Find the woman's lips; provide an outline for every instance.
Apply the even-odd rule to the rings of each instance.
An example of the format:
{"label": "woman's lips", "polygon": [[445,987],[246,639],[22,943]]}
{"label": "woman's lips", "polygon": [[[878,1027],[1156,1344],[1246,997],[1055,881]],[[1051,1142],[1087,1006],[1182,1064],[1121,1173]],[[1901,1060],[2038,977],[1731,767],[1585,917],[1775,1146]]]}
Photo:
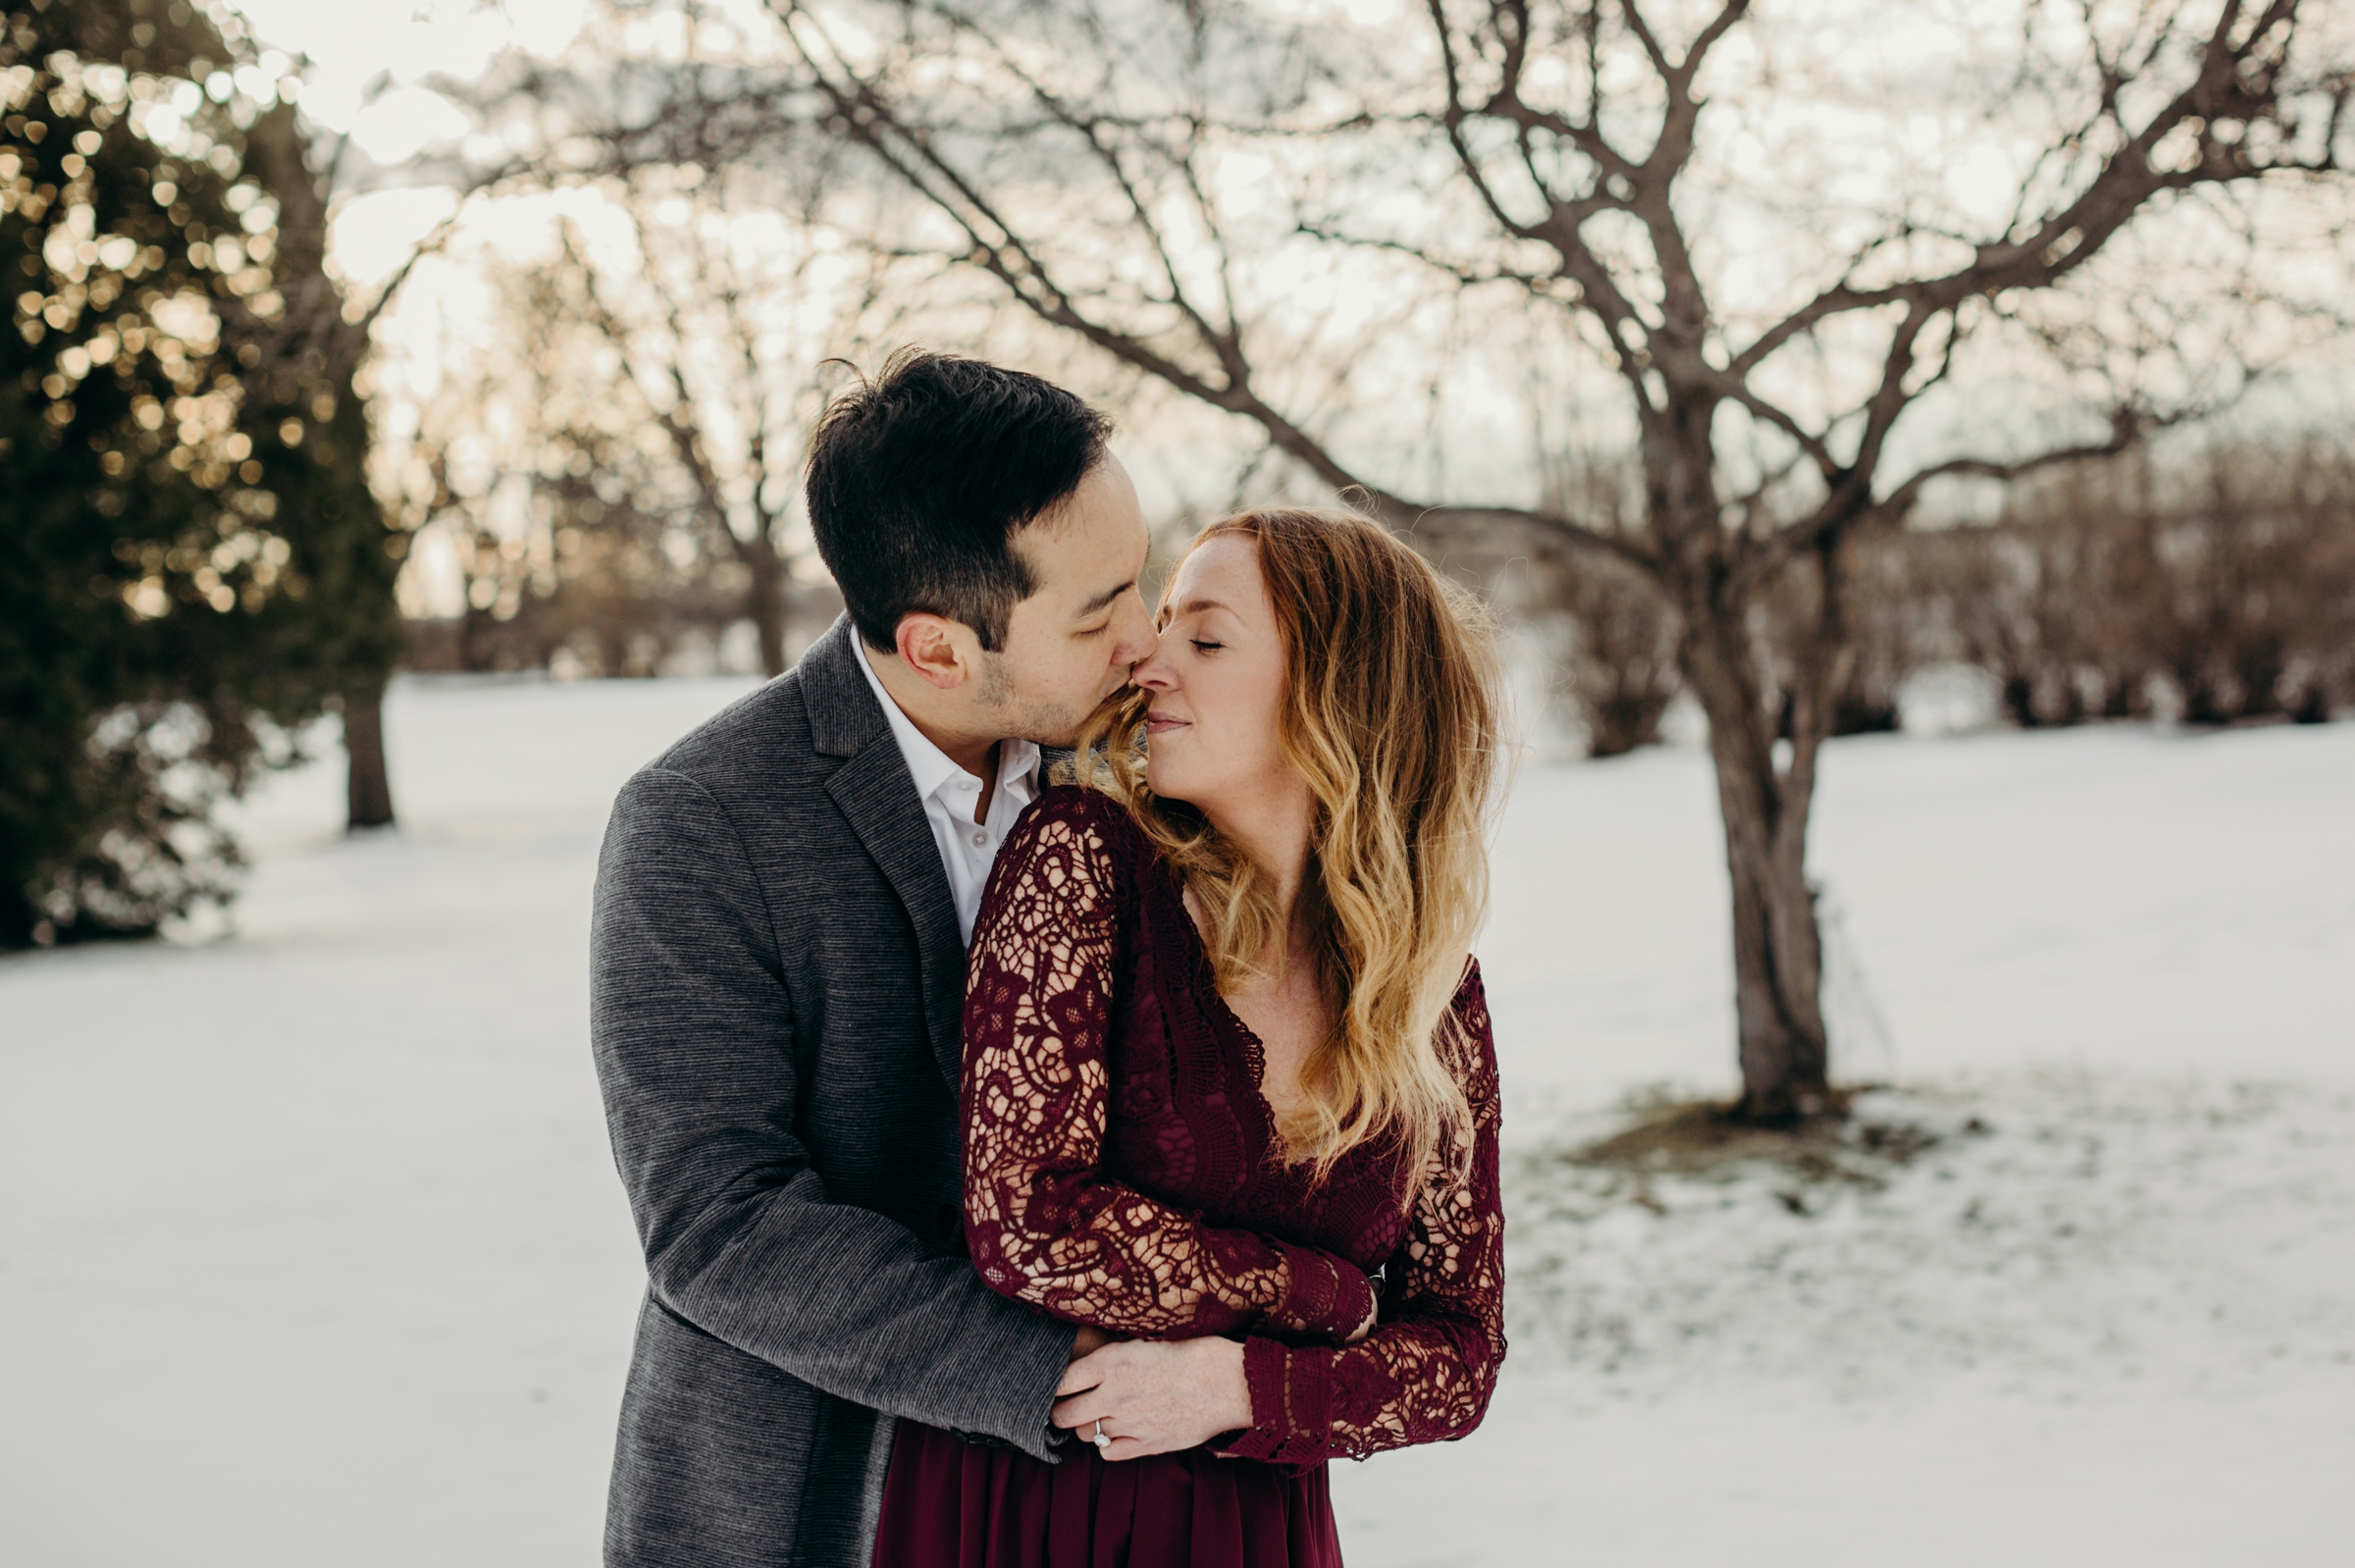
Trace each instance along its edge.
{"label": "woman's lips", "polygon": [[1148,736],[1163,734],[1180,728],[1187,727],[1186,721],[1179,720],[1166,715],[1149,714],[1145,725]]}

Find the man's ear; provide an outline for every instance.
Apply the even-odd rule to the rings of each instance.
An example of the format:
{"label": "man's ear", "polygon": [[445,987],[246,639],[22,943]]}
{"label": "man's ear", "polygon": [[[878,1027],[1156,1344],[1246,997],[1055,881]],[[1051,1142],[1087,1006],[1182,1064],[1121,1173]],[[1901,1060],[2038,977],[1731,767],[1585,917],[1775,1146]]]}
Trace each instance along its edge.
{"label": "man's ear", "polygon": [[896,630],[896,651],[903,663],[933,687],[947,692],[962,685],[977,671],[980,650],[977,635],[962,623],[927,612],[913,612],[903,616]]}

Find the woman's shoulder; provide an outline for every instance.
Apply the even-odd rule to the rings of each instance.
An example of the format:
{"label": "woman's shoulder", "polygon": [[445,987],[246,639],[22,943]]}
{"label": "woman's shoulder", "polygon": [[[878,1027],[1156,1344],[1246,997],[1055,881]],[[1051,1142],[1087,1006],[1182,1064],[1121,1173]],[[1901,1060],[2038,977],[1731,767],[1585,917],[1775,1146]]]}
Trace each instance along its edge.
{"label": "woman's shoulder", "polygon": [[1451,1011],[1468,1021],[1475,1016],[1485,1022],[1488,1009],[1480,963],[1476,955],[1466,955],[1462,976],[1450,1005]]}
{"label": "woman's shoulder", "polygon": [[1043,788],[1020,817],[1017,830],[1035,824],[1059,823],[1125,844],[1143,841],[1141,829],[1126,807],[1103,789],[1073,783],[1056,783]]}
{"label": "woman's shoulder", "polygon": [[1141,828],[1125,806],[1102,790],[1074,784],[1057,784],[1044,789],[1020,814],[1001,854],[1020,862],[1044,856],[1073,859],[1083,863],[1083,869],[1121,883],[1139,854],[1150,850]]}

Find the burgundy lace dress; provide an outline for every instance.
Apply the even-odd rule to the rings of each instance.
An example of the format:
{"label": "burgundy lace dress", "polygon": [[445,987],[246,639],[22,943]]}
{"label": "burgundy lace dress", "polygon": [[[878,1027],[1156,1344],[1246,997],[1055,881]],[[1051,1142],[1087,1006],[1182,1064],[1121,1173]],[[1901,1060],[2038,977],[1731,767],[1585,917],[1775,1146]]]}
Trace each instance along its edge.
{"label": "burgundy lace dress", "polygon": [[[1410,1183],[1395,1155],[1361,1146],[1318,1184],[1284,1161],[1261,1084],[1262,1047],[1212,987],[1206,954],[1178,889],[1125,809],[1097,791],[1049,789],[1027,811],[1000,853],[975,929],[968,967],[964,1090],[968,1243],[982,1277],[998,1290],[1066,1320],[1135,1337],[1172,1339],[1217,1333],[1242,1339],[1253,1422],[1203,1449],[1113,1463],[1074,1440],[1057,1465],[903,1420],[888,1474],[874,1557],[877,1568],[1318,1568],[1339,1564],[1324,1461],[1465,1435],[1482,1419],[1503,1352],[1496,1075],[1490,1024],[1476,966],[1454,1001],[1466,1047],[1457,1067],[1475,1112],[1476,1143],[1468,1163],[1447,1155]],[[1382,1273],[1379,1326],[1356,1346],[1338,1344],[1366,1317],[1374,1272]]]}

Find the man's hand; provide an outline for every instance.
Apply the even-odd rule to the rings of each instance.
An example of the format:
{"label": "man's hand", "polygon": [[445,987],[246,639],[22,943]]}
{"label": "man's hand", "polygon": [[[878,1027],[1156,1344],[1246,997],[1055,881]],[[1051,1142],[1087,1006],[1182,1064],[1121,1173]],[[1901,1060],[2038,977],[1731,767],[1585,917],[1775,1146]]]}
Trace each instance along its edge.
{"label": "man's hand", "polygon": [[1217,1435],[1251,1425],[1251,1411],[1241,1344],[1219,1336],[1177,1342],[1120,1341],[1073,1361],[1059,1384],[1053,1423],[1091,1440],[1100,1418],[1104,1434],[1114,1440],[1103,1456],[1116,1461],[1193,1448]]}

